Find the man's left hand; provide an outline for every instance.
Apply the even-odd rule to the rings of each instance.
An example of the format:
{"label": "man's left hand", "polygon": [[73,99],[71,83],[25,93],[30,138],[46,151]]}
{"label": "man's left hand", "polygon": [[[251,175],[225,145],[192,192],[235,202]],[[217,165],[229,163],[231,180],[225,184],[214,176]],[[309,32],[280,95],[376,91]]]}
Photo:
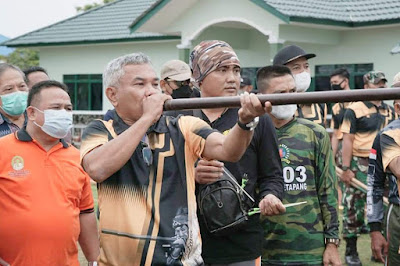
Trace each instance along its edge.
{"label": "man's left hand", "polygon": [[328,243],[326,246],[323,256],[323,262],[324,266],[340,266],[342,265],[338,251],[337,247],[336,245],[332,243]]}
{"label": "man's left hand", "polygon": [[285,212],[286,210],[280,199],[278,198],[272,194],[267,194],[262,200],[259,204],[259,207],[262,215],[267,216],[277,215]]}
{"label": "man's left hand", "polygon": [[271,112],[272,108],[272,106],[270,102],[266,102],[264,106],[261,103],[257,96],[253,93],[249,94],[246,92],[240,96],[241,106],[238,113],[239,117],[239,121],[244,124],[246,124],[252,122],[254,118],[262,115],[266,113],[267,112]]}

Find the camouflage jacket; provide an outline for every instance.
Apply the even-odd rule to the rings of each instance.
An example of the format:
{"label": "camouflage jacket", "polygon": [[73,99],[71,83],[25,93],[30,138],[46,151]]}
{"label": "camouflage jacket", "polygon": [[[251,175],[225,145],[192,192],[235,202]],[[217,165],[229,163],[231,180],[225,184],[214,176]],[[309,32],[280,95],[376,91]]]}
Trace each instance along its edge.
{"label": "camouflage jacket", "polygon": [[287,208],[286,214],[265,218],[262,222],[264,228],[263,263],[279,265],[299,264],[304,265],[321,265],[323,254],[325,249],[324,238],[339,238],[338,232],[337,191],[337,180],[329,137],[324,128],[305,119],[295,118],[294,120],[277,130],[280,156],[282,161],[285,192],[283,198],[283,204],[307,201],[307,204]]}

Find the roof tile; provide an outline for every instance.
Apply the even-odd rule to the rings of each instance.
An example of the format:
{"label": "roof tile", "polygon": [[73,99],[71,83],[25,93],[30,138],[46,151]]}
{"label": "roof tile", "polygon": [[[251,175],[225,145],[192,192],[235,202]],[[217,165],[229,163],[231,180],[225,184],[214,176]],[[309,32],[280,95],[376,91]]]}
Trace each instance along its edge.
{"label": "roof tile", "polygon": [[[96,41],[119,40],[141,38],[164,37],[167,36],[159,33],[140,32],[130,33],[129,25],[150,8],[157,0],[118,0],[116,1],[51,25],[26,34],[5,42],[8,46],[52,44],[74,42]],[[283,14],[291,17],[295,17],[330,20],[339,22],[354,23],[375,22],[396,19],[400,19],[400,0],[284,0],[261,0]]]}

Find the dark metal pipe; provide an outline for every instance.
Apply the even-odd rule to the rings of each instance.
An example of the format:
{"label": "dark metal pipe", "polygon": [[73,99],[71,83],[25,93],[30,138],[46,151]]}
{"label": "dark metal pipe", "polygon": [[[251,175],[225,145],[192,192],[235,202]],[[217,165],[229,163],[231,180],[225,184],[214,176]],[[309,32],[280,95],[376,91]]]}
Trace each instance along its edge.
{"label": "dark metal pipe", "polygon": [[[273,105],[298,104],[322,103],[335,102],[371,101],[400,99],[400,88],[381,88],[377,89],[365,89],[342,91],[324,91],[318,92],[296,93],[266,94],[257,94],[257,96],[263,104],[268,100]],[[230,97],[212,97],[198,98],[176,99],[166,101],[164,105],[164,110],[179,110],[200,109],[229,107],[240,107],[240,96],[232,96]]]}

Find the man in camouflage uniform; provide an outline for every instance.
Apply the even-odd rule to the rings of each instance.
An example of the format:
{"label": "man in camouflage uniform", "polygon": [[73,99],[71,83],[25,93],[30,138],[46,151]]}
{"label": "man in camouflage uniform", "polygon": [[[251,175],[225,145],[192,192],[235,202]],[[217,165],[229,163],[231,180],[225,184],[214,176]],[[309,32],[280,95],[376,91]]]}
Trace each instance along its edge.
{"label": "man in camouflage uniform", "polygon": [[[294,118],[297,105],[286,105],[284,106],[273,106],[270,116],[276,128],[282,164],[285,189],[283,200],[283,204],[305,202],[305,204],[287,208],[285,214],[269,217],[264,217],[262,224],[264,228],[264,239],[262,262],[266,265],[323,265],[341,265],[340,257],[337,248],[339,241],[339,228],[337,206],[337,180],[329,137],[325,129],[319,125],[302,118]],[[284,66],[270,66],[260,69],[257,73],[257,86],[260,92],[269,94],[276,93],[295,93],[296,89],[294,79],[289,69]]]}
{"label": "man in camouflage uniform", "polygon": [[[305,92],[309,89],[311,82],[310,68],[309,67],[308,59],[314,58],[316,56],[315,54],[307,53],[300,47],[295,45],[291,45],[283,48],[276,54],[273,60],[273,65],[287,66],[291,71],[295,80],[296,87],[298,92]],[[323,103],[314,103],[312,104],[300,104],[297,106],[296,117],[304,118],[308,120],[312,121],[324,127],[326,126],[327,105]]]}
{"label": "man in camouflage uniform", "polygon": [[[341,130],[343,134],[342,167],[343,171],[341,179],[346,185],[344,193],[343,228],[343,236],[346,241],[346,251],[345,256],[347,265],[361,265],[358,255],[357,248],[357,238],[364,223],[365,214],[366,194],[363,192],[350,186],[353,177],[365,184],[367,179],[368,163],[369,154],[373,141],[379,130],[395,119],[396,115],[393,108],[381,101],[366,101],[364,102],[355,102],[349,105],[345,113]],[[364,75],[364,89],[376,89],[386,87],[386,79],[384,73],[372,71]]]}

